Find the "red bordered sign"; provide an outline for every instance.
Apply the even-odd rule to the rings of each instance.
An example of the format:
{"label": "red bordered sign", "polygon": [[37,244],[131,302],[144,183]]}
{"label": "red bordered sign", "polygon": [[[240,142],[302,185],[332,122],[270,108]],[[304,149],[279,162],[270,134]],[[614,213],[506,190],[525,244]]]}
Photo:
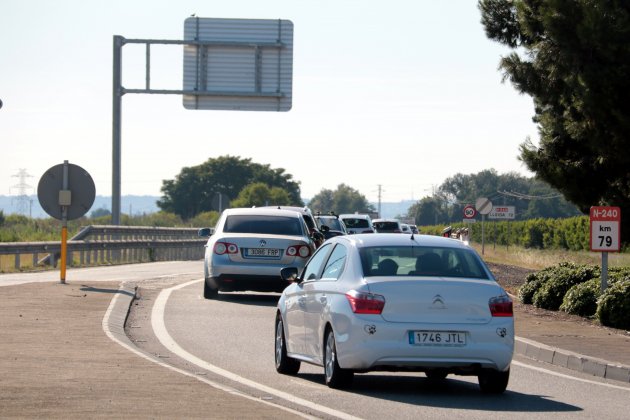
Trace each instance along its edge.
{"label": "red bordered sign", "polygon": [[590,247],[591,251],[600,252],[620,252],[620,234],[621,212],[620,207],[600,206],[594,206],[590,208]]}
{"label": "red bordered sign", "polygon": [[464,219],[472,219],[476,217],[477,211],[472,205],[468,205],[464,207],[463,211],[463,215]]}

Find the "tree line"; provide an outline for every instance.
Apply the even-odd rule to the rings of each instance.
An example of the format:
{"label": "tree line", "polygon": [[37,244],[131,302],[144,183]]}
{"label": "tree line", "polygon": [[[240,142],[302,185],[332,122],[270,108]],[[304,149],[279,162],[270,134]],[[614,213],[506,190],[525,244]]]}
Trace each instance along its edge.
{"label": "tree line", "polygon": [[[223,156],[216,158],[211,158],[199,166],[184,168],[175,179],[163,181],[163,195],[157,204],[163,211],[173,213],[186,220],[202,212],[217,211],[227,207],[246,207],[270,205],[286,205],[303,206],[299,184],[283,169],[254,163],[249,159],[231,156]],[[544,182],[533,178],[527,178],[516,173],[498,174],[496,170],[492,169],[473,174],[457,174],[445,180],[430,197],[426,197],[411,206],[407,214],[399,216],[413,219],[419,225],[431,225],[461,221],[463,207],[474,202],[478,197],[488,197],[496,204],[516,206],[517,219],[570,217],[581,214],[577,208],[569,203],[554,189]],[[324,188],[309,200],[309,206],[313,212],[330,213],[374,213],[375,209],[365,196],[347,184],[341,183],[334,189]],[[226,202],[220,203],[216,198],[221,195],[226,197]]]}

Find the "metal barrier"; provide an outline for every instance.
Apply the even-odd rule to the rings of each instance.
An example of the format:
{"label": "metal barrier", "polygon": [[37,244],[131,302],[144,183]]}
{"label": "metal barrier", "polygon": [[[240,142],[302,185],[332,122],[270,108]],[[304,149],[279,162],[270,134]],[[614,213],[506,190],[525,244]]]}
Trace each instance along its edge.
{"label": "metal barrier", "polygon": [[[81,266],[181,260],[190,260],[203,259],[207,238],[199,238],[197,234],[198,228],[171,228],[120,226],[88,226],[67,242],[69,266]],[[22,270],[26,264],[22,264],[22,257],[30,256],[32,260],[32,267],[49,265],[55,267],[58,262],[61,250],[61,243],[56,241],[47,242],[22,242],[0,243],[0,255],[14,255],[13,269]]]}

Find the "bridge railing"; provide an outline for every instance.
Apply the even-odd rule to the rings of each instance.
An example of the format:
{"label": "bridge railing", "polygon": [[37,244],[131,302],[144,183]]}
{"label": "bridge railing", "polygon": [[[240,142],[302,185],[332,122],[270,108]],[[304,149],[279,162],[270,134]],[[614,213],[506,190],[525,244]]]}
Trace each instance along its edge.
{"label": "bridge railing", "polygon": [[[204,258],[206,238],[197,237],[198,228],[177,228],[92,225],[84,228],[67,242],[68,266],[82,266],[180,260],[195,260]],[[20,242],[0,243],[0,271],[18,271],[33,268],[57,265],[61,252],[61,241],[48,241],[46,242]],[[2,260],[6,260],[7,255],[13,255],[13,265],[5,270]]]}

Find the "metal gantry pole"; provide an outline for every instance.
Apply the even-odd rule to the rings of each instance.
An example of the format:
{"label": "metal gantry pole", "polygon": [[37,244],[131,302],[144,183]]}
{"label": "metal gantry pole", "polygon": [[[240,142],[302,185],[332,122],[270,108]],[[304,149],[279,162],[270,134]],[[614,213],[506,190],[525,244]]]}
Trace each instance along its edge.
{"label": "metal gantry pole", "polygon": [[113,80],[112,135],[112,225],[120,225],[121,203],[121,120],[122,86],[121,80],[122,64],[122,47],[124,44],[124,37],[116,35],[113,38]]}

